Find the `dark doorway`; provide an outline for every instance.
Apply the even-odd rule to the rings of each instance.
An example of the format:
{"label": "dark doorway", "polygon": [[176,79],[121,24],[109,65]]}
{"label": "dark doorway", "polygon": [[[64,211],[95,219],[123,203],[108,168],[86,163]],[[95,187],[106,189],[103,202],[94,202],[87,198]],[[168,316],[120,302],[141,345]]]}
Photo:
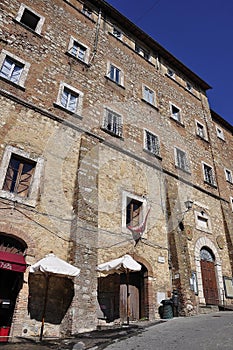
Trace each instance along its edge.
{"label": "dark doorway", "polygon": [[201,268],[202,276],[203,290],[206,303],[206,304],[213,305],[218,305],[219,303],[218,291],[216,278],[215,267],[215,258],[213,254],[208,248],[204,247],[205,248],[202,248],[200,253],[201,261]]}
{"label": "dark doorway", "polygon": [[[103,314],[103,318],[105,318],[107,322],[110,322],[120,318],[121,322],[127,322],[127,277],[125,273],[119,275],[117,274],[109,275],[105,277],[100,277],[98,280],[98,299],[100,308]],[[137,272],[130,272],[128,277],[129,291],[130,296],[129,297],[129,320],[132,321],[138,320],[142,318],[148,318],[148,303],[147,280],[147,269],[142,265],[141,271]]]}

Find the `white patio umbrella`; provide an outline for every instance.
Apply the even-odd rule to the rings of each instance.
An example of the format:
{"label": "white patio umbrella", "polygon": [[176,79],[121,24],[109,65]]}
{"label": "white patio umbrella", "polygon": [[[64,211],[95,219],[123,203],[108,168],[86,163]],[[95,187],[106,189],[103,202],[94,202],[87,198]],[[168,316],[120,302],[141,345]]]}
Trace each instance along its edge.
{"label": "white patio umbrella", "polygon": [[127,291],[127,324],[129,324],[129,310],[130,312],[129,305],[129,300],[130,296],[129,289],[129,272],[133,272],[140,271],[141,269],[141,265],[134,260],[130,255],[127,254],[122,257],[101,264],[97,266],[97,271],[107,275],[109,274],[118,273],[126,273],[127,281],[126,285]]}
{"label": "white patio umbrella", "polygon": [[40,341],[42,340],[43,334],[44,325],[47,300],[48,293],[49,281],[50,276],[53,275],[63,277],[70,277],[70,278],[78,276],[80,272],[79,268],[75,267],[63,260],[59,258],[55,255],[52,253],[50,253],[36,263],[34,265],[30,266],[30,273],[41,273],[45,275],[46,279],[46,288],[45,292],[44,305],[42,315],[42,322],[40,336]]}

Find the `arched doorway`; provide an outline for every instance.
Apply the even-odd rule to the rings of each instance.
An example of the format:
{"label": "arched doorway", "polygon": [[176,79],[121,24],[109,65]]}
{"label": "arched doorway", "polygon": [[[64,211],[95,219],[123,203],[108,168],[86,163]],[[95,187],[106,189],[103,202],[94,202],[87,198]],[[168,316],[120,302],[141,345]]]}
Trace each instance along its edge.
{"label": "arched doorway", "polygon": [[219,300],[217,283],[215,269],[215,257],[212,251],[207,247],[203,247],[200,251],[200,255],[201,271],[202,277],[203,291],[206,304],[213,305],[217,305],[219,304]]}
{"label": "arched doorway", "polygon": [[[103,315],[98,318],[104,318],[108,323],[120,318],[121,322],[127,322],[127,277],[125,273],[119,274],[116,273],[108,276],[98,278],[98,298],[100,309]],[[129,294],[130,294],[129,301],[129,320],[132,321],[138,320],[142,318],[149,318],[148,309],[148,288],[147,283],[148,273],[146,268],[143,264],[140,272],[130,272],[128,276]]]}
{"label": "arched doorway", "polygon": [[24,257],[24,253],[27,247],[26,243],[10,234],[0,233],[0,334],[9,335],[11,325],[17,298],[19,292],[22,287],[23,281],[23,275],[26,269],[26,263]]}

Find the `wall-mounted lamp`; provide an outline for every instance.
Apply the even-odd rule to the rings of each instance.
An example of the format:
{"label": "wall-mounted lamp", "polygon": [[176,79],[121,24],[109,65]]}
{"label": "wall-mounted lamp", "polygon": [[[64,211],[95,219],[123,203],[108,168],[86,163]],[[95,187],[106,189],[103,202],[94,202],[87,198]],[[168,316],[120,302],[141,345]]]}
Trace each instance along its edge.
{"label": "wall-mounted lamp", "polygon": [[188,200],[184,202],[185,206],[187,210],[187,211],[191,209],[192,209],[193,203],[193,201],[192,200]]}

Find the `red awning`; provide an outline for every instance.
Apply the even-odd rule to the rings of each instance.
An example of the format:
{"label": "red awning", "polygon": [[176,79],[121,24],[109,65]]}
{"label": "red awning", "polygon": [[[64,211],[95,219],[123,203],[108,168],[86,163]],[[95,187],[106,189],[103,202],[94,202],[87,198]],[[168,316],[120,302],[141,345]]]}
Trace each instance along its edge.
{"label": "red awning", "polygon": [[19,254],[15,254],[3,251],[0,251],[0,269],[8,270],[18,272],[25,272],[27,266],[26,263],[24,256]]}

